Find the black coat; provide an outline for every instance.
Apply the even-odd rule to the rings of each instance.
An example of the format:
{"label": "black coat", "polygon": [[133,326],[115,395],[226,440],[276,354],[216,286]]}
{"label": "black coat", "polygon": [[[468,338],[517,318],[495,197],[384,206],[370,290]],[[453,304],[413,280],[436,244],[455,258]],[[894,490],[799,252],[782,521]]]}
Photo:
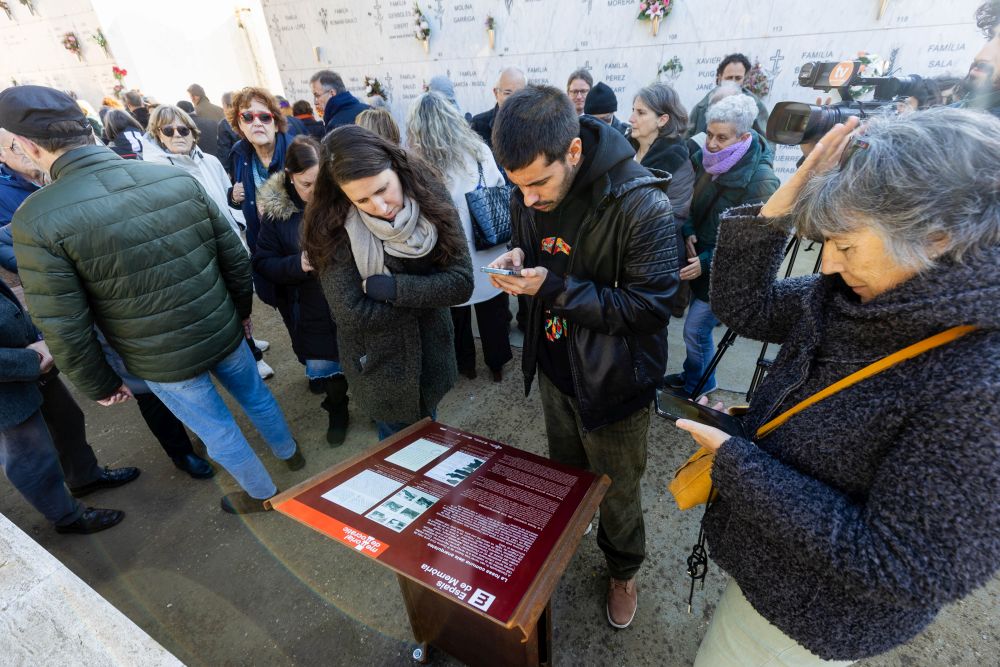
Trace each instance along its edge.
{"label": "black coat", "polygon": [[302,363],[307,359],[339,361],[336,326],[319,282],[314,273],[302,271],[301,265],[300,230],[304,207],[291,186],[286,186],[286,177],[282,171],[271,177],[258,191],[258,202],[262,215],[256,250],[252,262],[254,270],[275,286],[276,306],[281,314],[291,339],[293,350]]}
{"label": "black coat", "polygon": [[320,140],[325,136],[326,131],[323,123],[312,116],[303,115],[295,117],[301,122],[305,129],[304,133],[317,139]]}
{"label": "black coat", "polygon": [[[543,309],[569,321],[569,356],[583,427],[589,431],[616,421],[649,404],[666,367],[666,328],[670,312],[670,300],[678,285],[678,249],[670,202],[666,193],[670,178],[658,178],[633,160],[634,152],[623,136],[603,122],[583,116],[581,126],[599,135],[588,173],[599,173],[590,189],[591,207],[580,226],[578,240],[564,277],[550,274],[535,297],[529,297],[530,309],[522,356],[526,395],[530,390],[536,370],[538,347],[541,343]],[[532,209],[525,206],[520,191],[515,189],[511,205],[512,245],[525,251],[525,267],[536,267],[541,249]]]}
{"label": "black coat", "polygon": [[[653,143],[641,161],[642,166],[668,173],[672,177],[668,188],[668,192],[677,224],[682,224],[689,216],[691,201],[694,188],[695,174],[686,140],[679,137],[675,138],[658,137]],[[634,148],[638,148],[638,142],[629,139]]]}
{"label": "black coat", "polygon": [[[206,119],[196,114],[191,116],[199,131],[199,137],[197,141],[197,145],[204,153],[214,155],[216,154],[218,143],[218,123],[207,118]],[[225,163],[220,157],[220,162]]]}
{"label": "black coat", "polygon": [[481,137],[488,147],[492,150],[492,131],[495,118],[499,107],[497,105],[488,111],[475,115],[472,119],[470,123],[471,128]]}
{"label": "black coat", "polygon": [[213,153],[220,161],[232,180],[234,171],[232,150],[236,143],[240,141],[240,137],[233,129],[227,120],[224,119],[218,122],[217,133],[217,144]]}
{"label": "black coat", "polygon": [[41,375],[40,362],[37,353],[26,346],[39,340],[40,335],[26,311],[4,281],[0,279],[0,432],[22,423],[38,410],[42,403],[42,397],[37,382]]}

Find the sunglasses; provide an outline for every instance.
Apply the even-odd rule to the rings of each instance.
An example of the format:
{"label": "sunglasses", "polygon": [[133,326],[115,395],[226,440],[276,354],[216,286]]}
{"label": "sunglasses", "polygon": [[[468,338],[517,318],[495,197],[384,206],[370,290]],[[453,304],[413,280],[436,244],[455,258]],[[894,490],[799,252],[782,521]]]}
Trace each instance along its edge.
{"label": "sunglasses", "polygon": [[181,137],[187,137],[191,132],[190,128],[183,126],[163,126],[160,130],[165,137],[172,138],[176,132]]}
{"label": "sunglasses", "polygon": [[852,157],[858,152],[866,150],[870,147],[870,143],[860,137],[856,136],[849,143],[842,155],[839,166],[839,170],[843,171],[845,167]]}
{"label": "sunglasses", "polygon": [[239,117],[244,123],[251,124],[255,119],[266,125],[272,123],[274,119],[273,115],[268,112],[250,112],[248,111],[240,113]]}

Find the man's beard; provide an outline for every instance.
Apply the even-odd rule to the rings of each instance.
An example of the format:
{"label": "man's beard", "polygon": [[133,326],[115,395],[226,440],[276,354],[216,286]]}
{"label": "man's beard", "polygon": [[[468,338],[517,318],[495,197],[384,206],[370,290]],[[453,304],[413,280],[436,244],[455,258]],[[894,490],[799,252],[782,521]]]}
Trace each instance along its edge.
{"label": "man's beard", "polygon": [[962,80],[958,87],[958,93],[960,98],[972,98],[989,94],[996,91],[1000,91],[1000,79],[997,78],[995,69],[992,66],[984,65],[979,68],[982,73],[979,77],[974,77],[971,72]]}
{"label": "man's beard", "polygon": [[575,166],[567,164],[564,173],[564,178],[557,196],[554,200],[536,203],[533,207],[537,208],[541,207],[546,211],[551,211],[560,205],[568,194],[572,187],[576,176],[582,162],[582,160]]}

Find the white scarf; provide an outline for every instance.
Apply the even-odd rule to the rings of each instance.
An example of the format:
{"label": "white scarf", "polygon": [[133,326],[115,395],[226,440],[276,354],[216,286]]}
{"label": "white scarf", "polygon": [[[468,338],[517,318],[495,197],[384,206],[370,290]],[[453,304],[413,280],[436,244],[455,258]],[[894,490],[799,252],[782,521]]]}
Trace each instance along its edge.
{"label": "white scarf", "polygon": [[407,259],[419,258],[428,255],[436,244],[438,235],[436,227],[420,214],[419,204],[414,200],[404,196],[404,206],[391,221],[372,216],[352,206],[349,211],[344,226],[349,238],[353,255],[362,280],[374,275],[392,275],[385,266],[384,254]]}

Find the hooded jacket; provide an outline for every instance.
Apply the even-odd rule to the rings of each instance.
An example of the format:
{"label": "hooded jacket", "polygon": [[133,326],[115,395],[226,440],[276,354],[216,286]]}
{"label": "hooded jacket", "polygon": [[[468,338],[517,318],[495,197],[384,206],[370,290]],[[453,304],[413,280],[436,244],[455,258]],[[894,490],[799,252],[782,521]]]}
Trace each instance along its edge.
{"label": "hooded jacket", "polygon": [[340,126],[353,124],[357,115],[371,107],[357,99],[353,94],[346,90],[331,97],[325,104],[323,120],[326,133]]}
{"label": "hooded jacket", "polygon": [[251,264],[256,271],[275,286],[276,304],[291,338],[293,350],[301,363],[310,358],[338,361],[337,331],[319,281],[313,273],[303,271],[301,265],[300,231],[304,206],[292,187],[286,183],[285,173],[280,172],[273,175],[261,188],[258,194],[258,203],[262,216],[257,248]]}
{"label": "hooded jacket", "polygon": [[252,305],[249,257],[218,207],[196,180],[174,167],[122,159],[103,145],[70,149],[51,165],[53,182],[25,201],[14,217],[13,228],[21,278],[30,310],[60,368],[80,391],[94,400],[106,398],[123,383],[106,361],[93,326],[98,326],[134,376],[160,382],[177,382],[211,369],[245,340],[241,321],[250,316]]}
{"label": "hooded jacket", "polygon": [[979,330],[901,363],[815,404],[756,442],[734,437],[724,443],[716,455],[711,479],[720,494],[703,520],[712,558],[738,582],[751,606],[776,626],[823,659],[854,660],[881,653],[909,640],[929,624],[941,607],[961,598],[991,579],[1000,562],[1000,247],[959,265],[946,261],[863,304],[838,275],[815,275],[775,281],[788,235],[754,217],[757,208],[728,212],[721,225],[711,288],[712,311],[739,335],[782,345],[744,420],[748,433],[805,398],[882,357],[952,327],[973,324]]}
{"label": "hooded jacket", "polygon": [[[549,274],[536,296],[529,298],[529,313],[522,358],[526,396],[530,391],[536,370],[538,350],[543,332],[543,309],[566,319],[569,325],[569,360],[584,429],[590,431],[625,417],[650,403],[656,383],[662,378],[666,363],[666,327],[670,311],[669,302],[678,285],[677,246],[671,205],[666,193],[670,179],[655,176],[634,161],[634,152],[624,137],[608,125],[593,118],[581,117],[581,132],[594,132],[596,139],[588,168],[590,207],[580,225],[576,246],[571,254],[566,275]],[[533,209],[525,206],[521,192],[515,189],[511,204],[512,246],[524,250],[526,268],[539,265],[540,242]]]}
{"label": "hooded jacket", "polygon": [[701,262],[701,275],[689,282],[694,297],[709,302],[709,288],[713,257],[718,231],[720,217],[727,209],[744,204],[763,203],[776,191],[781,183],[773,171],[773,151],[762,137],[751,129],[752,143],[745,155],[728,171],[719,175],[715,180],[705,171],[702,163],[703,154],[700,150],[692,158],[696,176],[689,217],[683,228],[683,237],[696,236],[695,250]]}

